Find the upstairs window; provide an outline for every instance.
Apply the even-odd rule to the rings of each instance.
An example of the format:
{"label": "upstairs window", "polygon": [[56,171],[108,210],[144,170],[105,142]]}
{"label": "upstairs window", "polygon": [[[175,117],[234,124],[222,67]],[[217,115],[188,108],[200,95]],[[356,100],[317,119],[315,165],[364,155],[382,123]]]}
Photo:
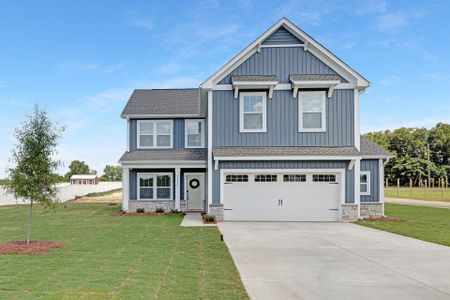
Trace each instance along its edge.
{"label": "upstairs window", "polygon": [[326,130],[326,95],[324,91],[310,91],[308,92],[300,92],[298,97],[299,101],[299,132],[321,132]]}
{"label": "upstairs window", "polygon": [[247,93],[240,93],[240,132],[266,132],[266,92],[249,92]]}
{"label": "upstairs window", "polygon": [[146,149],[153,148],[172,148],[172,144],[173,124],[172,120],[139,120],[137,124],[138,144],[138,148]]}
{"label": "upstairs window", "polygon": [[205,147],[204,138],[204,120],[200,119],[196,120],[186,119],[185,122],[185,147],[188,148],[203,148]]}
{"label": "upstairs window", "polygon": [[370,195],[370,171],[361,171],[360,174],[360,194],[363,195]]}

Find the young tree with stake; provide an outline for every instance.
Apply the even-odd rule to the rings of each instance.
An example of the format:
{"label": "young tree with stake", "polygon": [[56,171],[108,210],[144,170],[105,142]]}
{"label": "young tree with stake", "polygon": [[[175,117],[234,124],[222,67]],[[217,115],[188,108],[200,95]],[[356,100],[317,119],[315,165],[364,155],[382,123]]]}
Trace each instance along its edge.
{"label": "young tree with stake", "polygon": [[56,184],[58,180],[54,174],[61,162],[52,158],[57,152],[57,143],[64,129],[54,126],[48,117],[46,112],[42,110],[36,105],[32,116],[28,116],[21,129],[16,129],[15,135],[18,143],[12,151],[11,161],[15,163],[16,167],[8,169],[8,174],[10,181],[7,186],[8,191],[13,194],[16,198],[22,198],[30,201],[27,231],[27,244],[30,244],[30,239],[32,216],[33,204],[38,203],[46,207],[52,204],[56,199]]}

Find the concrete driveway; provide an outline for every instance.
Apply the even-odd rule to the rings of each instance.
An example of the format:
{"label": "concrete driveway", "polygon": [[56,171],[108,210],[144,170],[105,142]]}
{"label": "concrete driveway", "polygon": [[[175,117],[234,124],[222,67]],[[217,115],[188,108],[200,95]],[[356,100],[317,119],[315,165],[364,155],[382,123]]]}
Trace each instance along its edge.
{"label": "concrete driveway", "polygon": [[352,224],[339,223],[223,222],[219,225],[251,299],[409,299],[450,299],[450,248]]}

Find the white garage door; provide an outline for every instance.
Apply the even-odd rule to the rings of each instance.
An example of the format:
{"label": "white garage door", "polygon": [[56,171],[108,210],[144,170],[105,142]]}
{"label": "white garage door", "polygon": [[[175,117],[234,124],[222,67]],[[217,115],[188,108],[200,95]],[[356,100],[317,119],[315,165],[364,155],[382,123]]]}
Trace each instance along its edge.
{"label": "white garage door", "polygon": [[224,220],[272,221],[338,221],[341,189],[340,173],[324,172],[315,172],[277,173],[261,171],[256,173],[226,172],[223,177],[223,192]]}

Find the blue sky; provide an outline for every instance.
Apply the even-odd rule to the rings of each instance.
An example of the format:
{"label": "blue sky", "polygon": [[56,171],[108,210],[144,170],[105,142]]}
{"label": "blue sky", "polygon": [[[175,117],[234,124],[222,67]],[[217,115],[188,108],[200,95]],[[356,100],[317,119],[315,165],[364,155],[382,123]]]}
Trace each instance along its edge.
{"label": "blue sky", "polygon": [[447,1],[334,0],[282,1],[237,0],[217,1],[44,1],[0,1],[0,179],[9,163],[8,158],[15,141],[13,133],[36,103],[47,110],[54,121],[67,127],[60,144],[58,157],[67,165],[60,172],[65,172],[70,161],[76,159],[84,160],[101,173],[105,164],[115,164],[125,149],[126,125],[119,115],[133,88],[195,87],[284,15],[371,81],[371,87],[362,95],[361,112],[361,127],[364,132],[402,126],[421,126],[430,127],[438,122],[450,122],[450,97],[447,90],[450,85],[450,36],[447,31],[450,27],[450,8]]}

